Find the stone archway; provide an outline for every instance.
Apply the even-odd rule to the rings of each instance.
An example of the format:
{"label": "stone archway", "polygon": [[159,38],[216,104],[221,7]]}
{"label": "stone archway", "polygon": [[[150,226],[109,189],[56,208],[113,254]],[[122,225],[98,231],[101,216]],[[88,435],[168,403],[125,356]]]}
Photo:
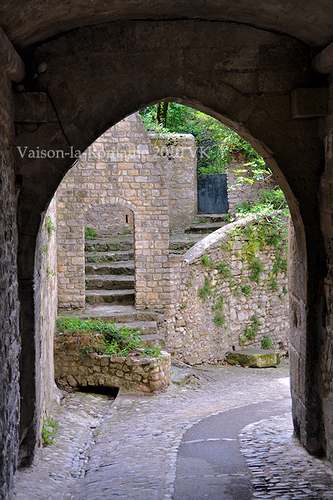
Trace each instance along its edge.
{"label": "stone archway", "polygon": [[[318,188],[324,149],[318,132],[318,120],[293,112],[290,95],[295,88],[316,84],[316,80],[309,65],[306,48],[296,40],[243,25],[216,22],[212,31],[210,22],[202,21],[132,22],[114,23],[79,29],[38,47],[33,54],[34,66],[46,61],[48,68],[30,87],[45,96],[47,116],[34,130],[18,125],[17,145],[30,151],[46,150],[46,158],[40,158],[18,155],[19,173],[23,179],[19,205],[20,244],[19,267],[22,302],[33,304],[33,251],[41,214],[73,160],[70,156],[72,151],[83,150],[109,127],[138,109],[162,99],[178,101],[210,114],[235,130],[252,144],[265,159],[286,195],[295,226],[295,239],[292,263],[291,308],[296,320],[292,326],[292,347],[293,411],[296,430],[305,446],[313,453],[321,453],[325,448],[322,408],[322,386],[319,369],[321,354],[319,327],[323,312],[324,250],[319,225]],[[35,357],[34,325],[29,308],[22,311],[22,323],[27,334],[23,340],[23,356]],[[30,422],[26,422],[24,431],[29,430],[32,444],[39,412],[36,394],[31,396]],[[31,385],[32,372],[30,367],[24,375]],[[47,151],[62,151],[58,156],[48,157]],[[37,376],[34,391],[38,393],[38,359]],[[28,388],[22,385],[23,398],[27,394]],[[161,205],[157,198],[156,208]]]}

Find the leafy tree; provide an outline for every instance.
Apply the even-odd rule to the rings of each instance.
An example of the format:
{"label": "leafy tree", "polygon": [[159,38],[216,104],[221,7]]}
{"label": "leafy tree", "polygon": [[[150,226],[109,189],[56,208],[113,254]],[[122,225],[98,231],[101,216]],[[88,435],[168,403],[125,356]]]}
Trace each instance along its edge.
{"label": "leafy tree", "polygon": [[173,133],[190,133],[195,137],[197,148],[198,174],[206,174],[225,173],[226,169],[232,158],[233,153],[240,152],[246,160],[250,162],[256,170],[255,175],[259,176],[267,169],[263,160],[252,147],[249,143],[244,140],[237,134],[226,126],[214,118],[192,108],[187,107],[177,103],[168,103],[160,102],[141,111],[141,115],[148,131],[152,131],[166,136]]}

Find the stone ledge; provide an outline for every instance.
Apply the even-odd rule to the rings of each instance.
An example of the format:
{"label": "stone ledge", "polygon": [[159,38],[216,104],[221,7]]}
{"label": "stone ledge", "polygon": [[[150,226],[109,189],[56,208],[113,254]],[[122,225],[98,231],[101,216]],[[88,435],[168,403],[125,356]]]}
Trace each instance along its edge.
{"label": "stone ledge", "polygon": [[277,366],[281,362],[280,354],[274,350],[258,349],[244,349],[237,351],[229,351],[227,354],[227,360],[229,364],[236,365],[246,366],[254,368],[258,368],[273,367]]}
{"label": "stone ledge", "polygon": [[119,388],[119,393],[152,393],[160,390],[166,387],[170,384],[170,376],[171,356],[168,352],[164,351],[157,357],[147,357],[137,356],[133,354],[126,357],[114,357],[106,355],[88,354],[82,359],[78,357],[76,353],[72,351],[65,351],[55,350],[55,377],[56,381],[61,388],[70,388],[75,389],[79,387],[96,386],[112,387]]}

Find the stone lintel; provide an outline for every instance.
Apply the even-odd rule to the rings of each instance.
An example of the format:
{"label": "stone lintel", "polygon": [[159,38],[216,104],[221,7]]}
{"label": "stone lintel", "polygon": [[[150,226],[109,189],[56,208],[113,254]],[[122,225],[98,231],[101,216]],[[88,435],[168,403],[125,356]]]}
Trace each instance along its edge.
{"label": "stone lintel", "polygon": [[291,101],[292,119],[301,119],[308,118],[323,117],[327,115],[328,89],[326,88],[310,88],[306,89],[296,89],[292,91],[291,96]]}
{"label": "stone lintel", "polygon": [[25,76],[25,66],[22,60],[16,51],[5,33],[0,26],[0,63],[5,67],[7,75],[12,81],[19,82],[23,80]]}
{"label": "stone lintel", "polygon": [[15,122],[32,123],[47,123],[47,97],[45,93],[39,92],[23,92],[14,94],[14,118]]}
{"label": "stone lintel", "polygon": [[324,74],[328,74],[333,72],[333,43],[331,43],[321,52],[313,59],[313,68],[318,72]]}

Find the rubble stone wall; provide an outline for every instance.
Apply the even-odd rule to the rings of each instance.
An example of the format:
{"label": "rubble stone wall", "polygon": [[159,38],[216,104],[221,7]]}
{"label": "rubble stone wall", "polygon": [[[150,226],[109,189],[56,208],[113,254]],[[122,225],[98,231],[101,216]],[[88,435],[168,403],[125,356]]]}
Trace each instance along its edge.
{"label": "rubble stone wall", "polygon": [[[260,348],[264,334],[269,336],[275,348],[283,354],[287,354],[289,350],[289,314],[287,290],[288,286],[287,273],[283,270],[274,275],[273,268],[275,260],[273,247],[267,245],[256,252],[256,257],[261,263],[263,269],[257,282],[250,278],[251,272],[245,254],[247,236],[236,230],[254,223],[249,219],[232,223],[211,234],[198,243],[183,256],[175,256],[172,262],[173,278],[179,289],[175,314],[165,318],[161,328],[164,333],[167,347],[180,359],[190,364],[206,362],[214,363],[224,359],[227,351],[249,345]],[[256,334],[252,341],[247,339],[246,332],[254,329]]]}
{"label": "rubble stone wall", "polygon": [[57,383],[63,387],[71,387],[102,386],[119,388],[119,393],[150,393],[158,391],[166,387],[170,384],[170,377],[171,355],[163,350],[157,358],[147,358],[130,355],[126,357],[114,357],[107,355],[100,355],[93,353],[85,356],[83,359],[79,358],[75,352],[60,348],[55,350],[55,375]]}

